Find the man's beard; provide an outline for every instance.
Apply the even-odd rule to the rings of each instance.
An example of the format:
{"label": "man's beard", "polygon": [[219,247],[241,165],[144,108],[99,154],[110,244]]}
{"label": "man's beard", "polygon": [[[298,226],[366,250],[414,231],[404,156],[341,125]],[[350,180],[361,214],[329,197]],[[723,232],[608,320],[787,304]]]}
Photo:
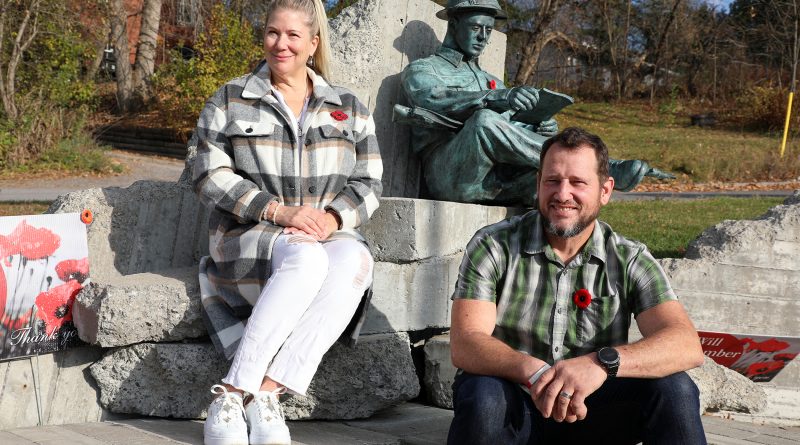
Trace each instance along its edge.
{"label": "man's beard", "polygon": [[[539,212],[543,220],[544,229],[548,234],[565,239],[577,236],[585,230],[589,225],[593,224],[599,214],[599,206],[593,213],[584,218],[580,218],[576,223],[571,226],[563,228],[558,227],[547,218],[545,214],[540,207]],[[569,204],[577,206],[577,204],[573,202],[569,202],[565,204]],[[578,208],[579,212],[582,208]]]}

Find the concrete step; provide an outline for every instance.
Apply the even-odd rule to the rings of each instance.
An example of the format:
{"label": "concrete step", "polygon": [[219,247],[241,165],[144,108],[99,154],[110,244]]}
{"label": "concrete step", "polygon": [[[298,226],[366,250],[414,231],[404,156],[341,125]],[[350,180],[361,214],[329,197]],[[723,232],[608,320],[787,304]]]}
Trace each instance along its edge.
{"label": "concrete step", "polygon": [[[453,411],[408,403],[381,412],[368,419],[353,421],[304,421],[288,422],[294,445],[338,445],[353,444],[376,445],[429,445],[445,443]],[[202,444],[203,426],[202,421],[160,419],[156,418],[138,418],[134,419],[55,426],[22,428],[0,432],[0,443],[7,445],[51,445],[68,443],[72,445],[123,445]],[[795,444],[800,442],[800,427],[763,425],[709,416],[703,416],[703,422],[709,445]]]}
{"label": "concrete step", "polygon": [[678,276],[671,276],[671,283],[675,289],[703,290],[740,294],[759,295],[767,297],[780,296],[794,296],[796,291],[800,286],[800,272],[796,270],[790,270],[771,267],[760,267],[756,264],[750,265],[738,265],[704,262],[698,262],[682,270]]}
{"label": "concrete step", "polygon": [[712,331],[758,335],[800,336],[800,326],[797,322],[800,318],[800,300],[749,294],[743,291],[734,293],[708,289],[689,289],[676,287],[675,291],[698,329]]}

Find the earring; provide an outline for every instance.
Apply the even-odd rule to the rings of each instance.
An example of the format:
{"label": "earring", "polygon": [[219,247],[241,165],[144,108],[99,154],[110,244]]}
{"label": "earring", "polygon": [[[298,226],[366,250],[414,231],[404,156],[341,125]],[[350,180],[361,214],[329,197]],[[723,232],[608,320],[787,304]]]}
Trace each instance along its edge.
{"label": "earring", "polygon": [[307,61],[307,66],[313,68],[314,66],[314,61],[313,56],[309,56],[308,60]]}

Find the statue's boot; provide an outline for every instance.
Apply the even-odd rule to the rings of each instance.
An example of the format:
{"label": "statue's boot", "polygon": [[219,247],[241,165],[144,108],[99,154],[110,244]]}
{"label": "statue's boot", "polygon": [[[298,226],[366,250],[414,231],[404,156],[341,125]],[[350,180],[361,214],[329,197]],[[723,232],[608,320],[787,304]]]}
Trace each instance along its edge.
{"label": "statue's boot", "polygon": [[612,160],[609,160],[610,175],[615,178],[615,190],[626,192],[631,190],[642,181],[645,176],[649,176],[659,179],[674,179],[675,176],[655,168],[651,168],[647,162],[639,160]]}

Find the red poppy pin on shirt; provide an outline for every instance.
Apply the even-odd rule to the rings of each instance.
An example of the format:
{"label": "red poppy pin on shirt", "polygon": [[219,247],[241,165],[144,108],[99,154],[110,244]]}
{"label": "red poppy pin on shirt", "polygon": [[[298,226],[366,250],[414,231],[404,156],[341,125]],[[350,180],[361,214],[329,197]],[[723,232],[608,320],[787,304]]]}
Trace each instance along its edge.
{"label": "red poppy pin on shirt", "polygon": [[348,115],[340,110],[336,110],[336,111],[331,112],[331,116],[336,120],[339,121],[343,121],[348,119]]}
{"label": "red poppy pin on shirt", "polygon": [[495,80],[493,79],[489,81],[489,89],[494,90],[497,88],[497,85]]}
{"label": "red poppy pin on shirt", "polygon": [[576,291],[573,296],[573,301],[578,308],[582,309],[586,309],[590,304],[592,298],[590,292],[586,289],[583,288]]}

